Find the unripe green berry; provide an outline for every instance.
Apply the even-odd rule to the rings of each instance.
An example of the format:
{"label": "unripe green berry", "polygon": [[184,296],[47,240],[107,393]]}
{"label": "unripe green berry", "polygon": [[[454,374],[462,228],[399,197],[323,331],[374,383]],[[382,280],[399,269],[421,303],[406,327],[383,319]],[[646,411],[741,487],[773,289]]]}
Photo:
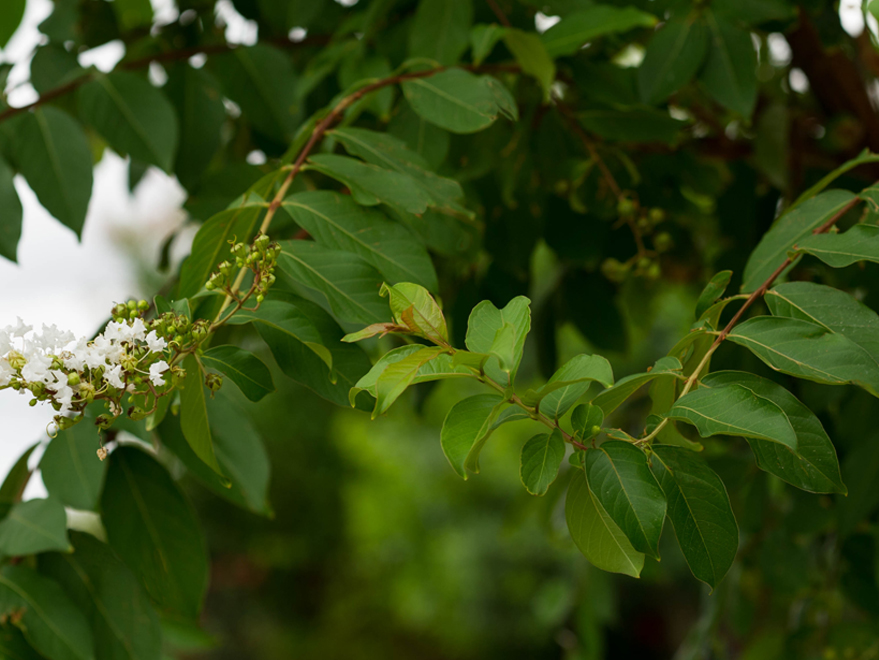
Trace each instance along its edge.
{"label": "unripe green berry", "polygon": [[637,208],[636,202],[628,198],[624,197],[618,200],[617,211],[620,216],[626,217],[630,216],[634,214]]}
{"label": "unripe green berry", "polygon": [[67,380],[67,384],[72,387],[78,385],[80,382],[80,377],[78,373],[74,372],[68,374]]}
{"label": "unripe green berry", "polygon": [[673,240],[670,234],[666,232],[662,232],[653,237],[653,243],[657,252],[665,252],[673,247]]}

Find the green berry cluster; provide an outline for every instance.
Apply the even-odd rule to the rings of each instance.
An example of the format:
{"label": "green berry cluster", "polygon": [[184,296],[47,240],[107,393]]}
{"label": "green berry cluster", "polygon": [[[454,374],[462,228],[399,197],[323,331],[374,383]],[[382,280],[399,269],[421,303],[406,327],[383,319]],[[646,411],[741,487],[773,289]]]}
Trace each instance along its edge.
{"label": "green berry cluster", "polygon": [[237,292],[235,279],[240,270],[246,268],[253,272],[254,277],[252,286],[245,296],[255,295],[257,304],[262,303],[268,290],[275,282],[274,270],[281,248],[279,244],[271,241],[267,235],[259,234],[250,246],[230,240],[231,250],[231,258],[220,263],[204,287],[209,291],[218,290],[226,293],[237,300],[241,300]]}

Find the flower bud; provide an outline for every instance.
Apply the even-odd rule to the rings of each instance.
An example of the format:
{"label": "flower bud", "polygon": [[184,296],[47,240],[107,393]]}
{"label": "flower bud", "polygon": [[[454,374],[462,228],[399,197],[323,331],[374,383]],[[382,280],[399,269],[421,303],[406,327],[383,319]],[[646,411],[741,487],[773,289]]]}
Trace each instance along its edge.
{"label": "flower bud", "polygon": [[653,243],[657,252],[665,252],[673,247],[673,240],[670,234],[666,232],[662,232],[653,237]]}
{"label": "flower bud", "polygon": [[147,311],[150,307],[149,303],[145,300],[140,300],[138,303],[138,309],[141,311]]}
{"label": "flower bud", "polygon": [[95,421],[95,425],[102,429],[107,429],[113,424],[114,418],[109,415],[105,414],[101,414],[96,417]]}
{"label": "flower bud", "polygon": [[137,309],[137,305],[136,301],[132,300],[127,301],[127,306],[129,310],[134,311]]}
{"label": "flower bud", "polygon": [[208,373],[205,377],[205,384],[208,388],[213,393],[217,391],[221,388],[223,384],[223,377],[217,374]]}
{"label": "flower bud", "polygon": [[68,374],[67,380],[67,384],[72,387],[78,385],[80,382],[80,375],[76,372],[72,372]]}
{"label": "flower bud", "polygon": [[634,201],[627,197],[624,197],[619,200],[617,207],[617,213],[623,217],[629,217],[633,215],[637,209],[637,205]]}

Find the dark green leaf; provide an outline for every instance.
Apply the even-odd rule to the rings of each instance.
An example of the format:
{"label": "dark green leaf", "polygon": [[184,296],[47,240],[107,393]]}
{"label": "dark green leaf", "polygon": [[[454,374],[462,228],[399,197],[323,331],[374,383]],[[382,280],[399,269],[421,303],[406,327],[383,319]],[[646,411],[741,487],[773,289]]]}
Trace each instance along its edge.
{"label": "dark green leaf", "polygon": [[603,35],[624,32],[639,27],[650,27],[656,24],[656,18],[633,7],[617,7],[596,4],[568,14],[559,22],[548,29],[542,36],[547,52],[553,57],[575,54],[585,44]]}
{"label": "dark green leaf", "polygon": [[4,48],[17,29],[24,15],[26,0],[6,0],[0,7],[0,48]]}
{"label": "dark green leaf", "polygon": [[668,513],[681,549],[694,576],[714,589],[728,571],[735,557],[738,546],[738,528],[725,486],[716,473],[686,449],[658,445],[653,448],[656,456],[653,461],[653,470],[668,500]]}
{"label": "dark green leaf", "polygon": [[479,65],[492,51],[497,43],[505,36],[506,28],[493,23],[491,24],[480,24],[473,26],[470,32],[470,40],[472,60],[475,65]]}
{"label": "dark green leaf", "polygon": [[444,421],[441,433],[441,443],[443,451],[450,464],[457,474],[466,480],[468,477],[466,469],[479,473],[478,459],[481,449],[492,430],[492,424],[500,412],[504,404],[502,397],[496,394],[486,393],[464,399],[453,406],[449,411]]}
{"label": "dark green leaf", "polygon": [[328,191],[314,191],[299,193],[287,198],[282,206],[303,229],[307,231],[318,243],[330,248],[352,252],[359,255],[376,268],[385,279],[392,283],[404,281],[416,282],[429,289],[436,290],[437,286],[436,274],[428,253],[410,231],[375,211],[363,208],[354,202],[351,197]]}
{"label": "dark green leaf", "polygon": [[38,653],[27,643],[22,632],[18,629],[11,626],[0,627],[0,656],[6,660],[44,660],[44,657]]}
{"label": "dark green leaf", "polygon": [[834,268],[843,268],[859,261],[879,262],[879,227],[867,225],[856,225],[844,233],[834,233],[804,236],[796,245],[797,251],[812,255]]}
{"label": "dark green leaf", "polygon": [[14,504],[7,515],[0,523],[0,553],[6,556],[19,556],[53,550],[70,551],[70,546],[66,529],[67,519],[63,504],[60,500],[50,496],[46,499],[35,499]]}
{"label": "dark green leaf", "polygon": [[97,506],[106,470],[106,463],[98,458],[96,453],[100,446],[98,431],[90,422],[84,421],[68,429],[59,431],[46,449],[40,461],[40,471],[43,482],[50,494],[57,498],[67,506],[77,509],[93,511]]}
{"label": "dark green leaf", "polygon": [[165,96],[144,79],[132,73],[116,71],[109,74],[99,75],[78,90],[77,99],[80,116],[102,136],[116,152],[159,167],[167,172],[171,172],[177,148],[178,132],[177,118],[173,108]]}
{"label": "dark green leaf", "polygon": [[606,388],[613,386],[613,374],[611,365],[604,357],[597,355],[579,355],[572,359],[555,372],[548,382],[536,391],[527,393],[524,400],[528,404],[536,403],[539,407],[539,411],[552,419],[557,419],[563,415],[586,393],[593,382],[597,382]]}
{"label": "dark green leaf", "polygon": [[7,474],[0,488],[0,519],[4,518],[12,506],[21,499],[22,494],[29,481],[32,473],[28,466],[28,461],[32,453],[39,443],[37,443],[28,448],[18,459]]}
{"label": "dark green leaf", "polygon": [[51,42],[38,48],[31,63],[31,82],[38,93],[42,94],[68,81],[85,73],[80,67],[75,54],[67,51],[63,46],[57,43]]}
{"label": "dark green leaf", "polygon": [[666,512],[666,499],[650,469],[644,452],[628,442],[617,440],[605,441],[597,449],[586,451],[585,468],[590,490],[607,513],[619,527],[637,551],[659,558],[658,545]]}
{"label": "dark green leaf", "polygon": [[542,87],[544,94],[544,102],[549,103],[552,85],[555,81],[556,71],[555,63],[548,53],[540,35],[532,32],[527,32],[513,28],[508,28],[505,33],[504,40],[507,47],[513,55],[524,73],[534,77]]}
{"label": "dark green leaf", "polygon": [[760,468],[803,490],[820,493],[838,492],[843,494],[847,492],[841,478],[838,460],[834,446],[817,417],[803,404],[782,386],[755,375],[741,372],[723,371],[710,374],[701,381],[708,387],[726,386],[734,382],[747,388],[762,398],[770,400],[783,410],[796,434],[797,440],[796,452],[775,442],[770,442],[757,438],[748,439]]}
{"label": "dark green leaf", "polygon": [[4,209],[0,218],[0,256],[14,262],[17,262],[17,248],[21,235],[23,212],[21,203],[13,183],[14,172],[4,160],[0,159],[0,208]]}
{"label": "dark green leaf", "polygon": [[763,237],[750,256],[743,275],[742,291],[747,293],[756,290],[784,261],[789,250],[851,202],[856,197],[853,193],[842,190],[830,190],[804,202],[795,209],[783,215]]}
{"label": "dark green leaf", "polygon": [[214,452],[206,406],[206,398],[203,372],[195,355],[189,353],[183,361],[182,365],[186,372],[186,376],[182,384],[180,409],[181,425],[185,437],[197,456],[218,473],[222,474]]}
{"label": "dark green leaf", "polygon": [[629,540],[610,516],[589,488],[586,476],[575,470],[568,489],[565,506],[565,513],[567,525],[572,538],[577,546],[587,559],[599,569],[639,577],[644,564],[644,554],[636,551]]}
{"label": "dark green leaf", "polygon": [[644,58],[638,70],[638,83],[641,100],[649,104],[657,104],[664,101],[673,93],[689,82],[701,67],[709,46],[709,31],[705,24],[691,16],[669,20],[653,36],[648,44]]}
{"label": "dark green leaf", "polygon": [[251,401],[258,401],[275,390],[270,371],[262,361],[250,352],[233,345],[223,345],[210,348],[201,357],[202,363],[207,367],[217,370],[229,377],[241,390],[244,395]]}
{"label": "dark green leaf", "polygon": [[555,429],[550,433],[537,435],[528,440],[522,450],[520,460],[520,478],[527,491],[533,495],[541,496],[545,494],[551,484],[555,481],[566,451],[564,440],[559,429]]}
{"label": "dark green leaf", "polygon": [[21,620],[19,625],[27,640],[40,654],[49,660],[95,660],[93,636],[88,623],[83,614],[57,582],[23,566],[6,565],[0,572],[0,613],[5,617],[20,612]]}
{"label": "dark green leaf", "polygon": [[450,137],[449,133],[423,118],[403,99],[398,105],[397,113],[392,119],[388,127],[389,134],[403,140],[411,150],[423,158],[431,168],[436,169],[444,160],[449,150]]}
{"label": "dark green leaf", "polygon": [[627,142],[657,142],[672,143],[677,139],[680,131],[688,125],[686,121],[676,119],[654,108],[645,107],[615,108],[591,108],[577,114],[581,124],[588,130],[608,140]]}
{"label": "dark green leaf", "polygon": [[159,660],[161,654],[162,638],[159,620],[148,598],[135,577],[109,547],[88,534],[72,531],[71,536],[75,550],[72,554],[53,553],[39,556],[39,565],[41,573],[57,581],[90,623],[95,639],[95,660]]}
{"label": "dark green leaf", "polygon": [[153,9],[150,0],[114,0],[112,6],[118,19],[120,26],[123,30],[130,30],[142,26],[148,26],[152,23],[153,15]]}
{"label": "dark green leaf", "polygon": [[748,119],[753,112],[757,97],[757,54],[749,31],[738,26],[709,10],[704,13],[710,33],[710,41],[707,59],[699,77],[700,81],[711,96],[722,105]]}
{"label": "dark green leaf", "polygon": [[121,446],[112,452],[102,500],[103,520],[111,547],[135,574],[153,601],[168,615],[192,621],[198,614],[207,585],[208,563],[204,541],[192,506],[164,468],[156,460],[137,448]]}
{"label": "dark green leaf", "polygon": [[605,416],[609,415],[641,387],[645,384],[657,378],[664,376],[680,378],[682,366],[679,360],[673,357],[666,357],[659,359],[649,372],[634,374],[621,379],[611,387],[601,392],[592,400],[592,404],[601,408]]}
{"label": "dark green leaf", "polygon": [[571,418],[571,424],[576,434],[583,440],[587,440],[596,436],[600,431],[604,421],[604,414],[602,410],[599,406],[590,403],[578,405],[573,411]]}
{"label": "dark green leaf", "polygon": [[469,42],[469,34],[473,12],[471,0],[422,0],[419,4],[412,26],[409,31],[409,56],[427,58],[435,61],[441,65],[454,65],[466,49]]}
{"label": "dark green leaf", "polygon": [[700,295],[697,302],[695,315],[697,319],[701,318],[704,313],[723,295],[729,283],[732,276],[732,271],[726,270],[718,273],[712,278],[703,290]]}

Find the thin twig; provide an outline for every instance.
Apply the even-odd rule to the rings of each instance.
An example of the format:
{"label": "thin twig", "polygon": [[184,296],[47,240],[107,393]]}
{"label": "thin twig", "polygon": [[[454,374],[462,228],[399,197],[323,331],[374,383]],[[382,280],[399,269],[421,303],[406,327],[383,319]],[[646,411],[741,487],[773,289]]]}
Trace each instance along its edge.
{"label": "thin twig", "polygon": [[511,24],[505,14],[501,8],[497,3],[496,0],[487,0],[487,3],[494,13],[498,19],[501,24],[506,27],[511,27]]}

